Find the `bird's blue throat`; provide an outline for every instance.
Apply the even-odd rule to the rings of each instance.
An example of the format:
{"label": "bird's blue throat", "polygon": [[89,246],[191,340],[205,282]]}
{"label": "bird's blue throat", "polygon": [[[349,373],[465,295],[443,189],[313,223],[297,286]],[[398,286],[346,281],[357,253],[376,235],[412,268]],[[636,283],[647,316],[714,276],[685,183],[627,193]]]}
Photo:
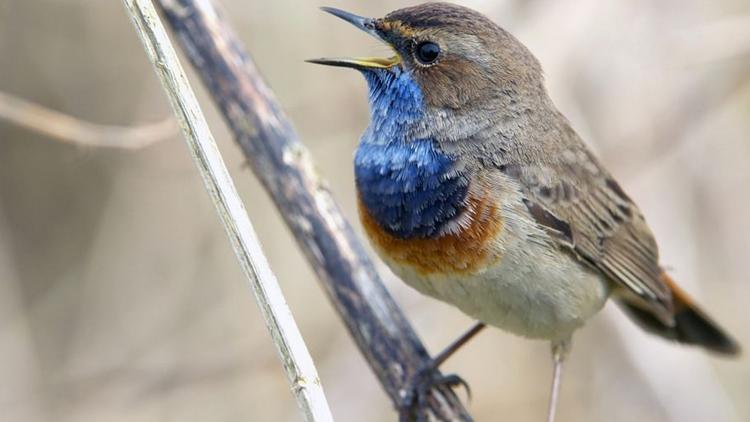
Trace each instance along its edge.
{"label": "bird's blue throat", "polygon": [[423,118],[424,108],[422,92],[407,72],[402,71],[398,66],[389,69],[367,70],[363,71],[368,84],[371,119],[370,126],[361,140],[355,155],[355,177],[360,199],[371,217],[389,234],[401,239],[428,238],[439,234],[441,228],[463,210],[469,183],[464,174],[456,170],[457,159],[441,151],[433,139],[408,139],[406,128]]}

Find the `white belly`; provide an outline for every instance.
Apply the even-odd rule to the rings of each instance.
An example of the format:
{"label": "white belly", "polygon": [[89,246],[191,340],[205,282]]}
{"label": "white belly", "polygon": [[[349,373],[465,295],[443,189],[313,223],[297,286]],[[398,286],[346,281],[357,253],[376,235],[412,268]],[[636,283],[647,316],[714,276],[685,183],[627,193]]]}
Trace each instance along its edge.
{"label": "white belly", "polygon": [[525,250],[515,249],[507,252],[500,262],[476,274],[451,276],[434,274],[423,275],[401,265],[391,266],[395,273],[408,284],[424,294],[454,305],[470,316],[491,325],[525,337],[555,340],[567,338],[576,329],[603,307],[609,293],[608,283],[600,277],[564,255],[540,257],[545,252],[539,247],[529,249],[528,244]]}

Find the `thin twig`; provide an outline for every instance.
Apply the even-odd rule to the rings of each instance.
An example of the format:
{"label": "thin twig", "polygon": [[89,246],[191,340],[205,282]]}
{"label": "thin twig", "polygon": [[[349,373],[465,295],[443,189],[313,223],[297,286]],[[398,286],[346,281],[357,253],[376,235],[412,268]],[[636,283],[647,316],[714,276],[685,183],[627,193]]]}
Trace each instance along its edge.
{"label": "thin twig", "polygon": [[135,126],[122,126],[97,124],[80,119],[0,91],[0,119],[5,120],[17,125],[67,143],[90,146],[130,149],[138,149],[169,138],[177,134],[177,126],[171,116],[159,122]]}
{"label": "thin twig", "polygon": [[[212,0],[158,0],[159,4],[178,41],[221,110],[254,173],[268,191],[358,346],[394,404],[402,402],[411,376],[430,363],[430,357],[400,309],[386,290],[363,246],[358,240],[319,175],[315,172],[313,163],[286,116],[221,11]],[[430,391],[425,411],[429,420],[472,420],[454,393],[448,386],[439,386]]]}
{"label": "thin twig", "polygon": [[332,421],[332,417],[313,362],[274,276],[260,247],[248,216],[222,158],[202,112],[174,50],[150,0],[123,0],[131,19],[175,112],[188,145],[227,232],[242,268],[252,287],[269,331],[272,336],[298,404],[306,421]]}

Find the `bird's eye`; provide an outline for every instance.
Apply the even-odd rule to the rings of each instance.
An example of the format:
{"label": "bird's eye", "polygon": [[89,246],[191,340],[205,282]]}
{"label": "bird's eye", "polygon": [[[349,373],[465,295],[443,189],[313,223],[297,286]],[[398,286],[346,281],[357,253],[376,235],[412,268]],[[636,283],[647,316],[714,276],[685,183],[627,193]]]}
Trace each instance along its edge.
{"label": "bird's eye", "polygon": [[419,43],[416,47],[415,54],[417,60],[422,64],[426,65],[433,64],[438,58],[440,54],[440,49],[439,45],[433,42],[428,41]]}

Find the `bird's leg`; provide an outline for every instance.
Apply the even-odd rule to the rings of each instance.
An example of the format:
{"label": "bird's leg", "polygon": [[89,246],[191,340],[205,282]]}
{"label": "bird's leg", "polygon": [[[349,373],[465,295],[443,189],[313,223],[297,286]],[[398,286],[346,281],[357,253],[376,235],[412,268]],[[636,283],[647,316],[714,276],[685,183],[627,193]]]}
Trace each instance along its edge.
{"label": "bird's leg", "polygon": [[486,325],[481,322],[477,322],[471,328],[450,344],[422,367],[417,370],[405,384],[403,398],[399,405],[402,420],[408,420],[408,416],[416,405],[420,408],[424,407],[427,395],[432,387],[439,385],[447,385],[451,387],[461,385],[465,387],[469,396],[471,395],[469,386],[465,381],[455,374],[443,375],[439,375],[435,372],[443,362],[444,362],[466,343],[483,329]]}
{"label": "bird's leg", "polygon": [[432,370],[436,369],[451,356],[461,347],[487,326],[482,322],[476,322],[471,328],[450,344],[431,360],[429,366]]}
{"label": "bird's leg", "polygon": [[551,348],[554,368],[548,412],[547,422],[554,422],[557,405],[560,389],[562,375],[563,365],[571,346],[571,338],[569,337],[563,340],[553,342]]}

